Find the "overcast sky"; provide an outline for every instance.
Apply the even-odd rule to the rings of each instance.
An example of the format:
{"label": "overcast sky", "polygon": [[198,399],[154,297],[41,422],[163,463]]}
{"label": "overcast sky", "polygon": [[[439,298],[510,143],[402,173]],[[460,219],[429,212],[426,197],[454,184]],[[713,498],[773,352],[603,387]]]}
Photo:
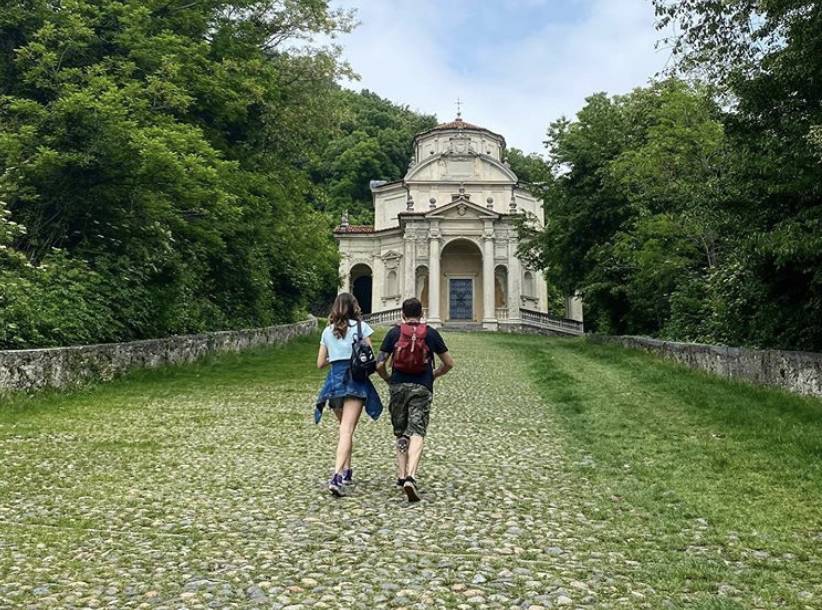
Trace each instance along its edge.
{"label": "overcast sky", "polygon": [[360,24],[353,33],[338,38],[346,58],[362,80],[346,85],[356,89],[367,88],[391,100],[447,121],[455,117],[457,96],[463,100],[463,119],[503,134],[509,145],[531,152],[544,152],[543,142],[547,124],[563,115],[572,116],[582,107],[585,97],[600,90],[619,95],[644,84],[668,62],[668,52],[654,50],[654,42],[662,36],[653,28],[654,16],[650,0],[333,0],[337,7],[355,8]]}

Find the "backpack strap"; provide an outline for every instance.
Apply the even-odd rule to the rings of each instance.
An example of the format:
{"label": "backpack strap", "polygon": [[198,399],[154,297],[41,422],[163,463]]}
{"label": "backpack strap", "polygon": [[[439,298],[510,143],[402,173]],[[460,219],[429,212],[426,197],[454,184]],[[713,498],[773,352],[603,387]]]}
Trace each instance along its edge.
{"label": "backpack strap", "polygon": [[357,321],[357,337],[355,340],[355,342],[361,341],[363,338],[362,336],[361,321],[359,318]]}

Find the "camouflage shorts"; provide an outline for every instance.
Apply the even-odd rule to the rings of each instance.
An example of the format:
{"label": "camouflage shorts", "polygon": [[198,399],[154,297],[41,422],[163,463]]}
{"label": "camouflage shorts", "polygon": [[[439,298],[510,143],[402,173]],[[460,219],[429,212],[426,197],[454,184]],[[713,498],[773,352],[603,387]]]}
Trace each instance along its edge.
{"label": "camouflage shorts", "polygon": [[433,395],[425,386],[411,383],[401,383],[390,385],[390,400],[389,409],[394,433],[396,437],[414,435],[425,436],[428,425]]}

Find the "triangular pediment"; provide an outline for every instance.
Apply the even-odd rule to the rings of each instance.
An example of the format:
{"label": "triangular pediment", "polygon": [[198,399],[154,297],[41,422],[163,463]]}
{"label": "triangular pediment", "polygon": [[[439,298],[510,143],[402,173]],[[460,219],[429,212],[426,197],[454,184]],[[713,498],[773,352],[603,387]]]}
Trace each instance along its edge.
{"label": "triangular pediment", "polygon": [[459,196],[449,203],[443,206],[427,212],[425,216],[429,218],[491,218],[495,219],[499,218],[500,214],[491,209],[485,208],[472,202],[467,198],[463,196]]}

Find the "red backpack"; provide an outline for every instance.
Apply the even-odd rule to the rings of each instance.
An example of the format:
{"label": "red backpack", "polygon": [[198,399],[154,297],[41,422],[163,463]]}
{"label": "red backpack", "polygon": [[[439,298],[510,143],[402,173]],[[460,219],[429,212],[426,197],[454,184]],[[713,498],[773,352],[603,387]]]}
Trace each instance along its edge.
{"label": "red backpack", "polygon": [[393,369],[408,374],[422,374],[429,365],[430,351],[426,339],[428,328],[425,323],[411,324],[403,323],[400,327],[400,335],[395,345],[392,360]]}

